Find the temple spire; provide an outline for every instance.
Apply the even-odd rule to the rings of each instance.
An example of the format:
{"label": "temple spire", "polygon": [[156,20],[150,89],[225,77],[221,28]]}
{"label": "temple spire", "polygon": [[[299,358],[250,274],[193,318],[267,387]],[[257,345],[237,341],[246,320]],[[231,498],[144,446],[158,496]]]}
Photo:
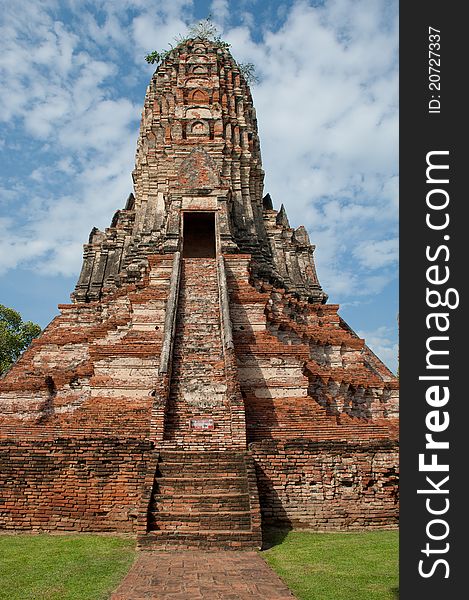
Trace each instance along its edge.
{"label": "temple spire", "polygon": [[89,243],[85,248],[83,268],[73,297],[77,302],[99,299],[105,290],[111,291],[124,283],[138,280],[150,255],[182,250],[184,214],[193,211],[216,213],[215,226],[220,252],[250,254],[252,258],[251,268],[257,276],[317,302],[324,302],[326,297],[316,278],[305,277],[302,265],[312,263],[308,273],[315,273],[312,246],[298,245],[292,233],[290,237],[281,232],[290,227],[283,204],[276,218],[272,219],[273,205],[269,194],[263,198],[263,173],[256,115],[249,86],[240,68],[224,44],[197,37],[182,42],[168,53],[153,75],[145,97],[133,174],[134,190],[123,210],[117,212],[109,228],[104,233],[94,230]]}
{"label": "temple spire", "polygon": [[290,228],[290,226],[286,212],[283,204],[282,203],[280,210],[277,215],[276,220],[277,225],[284,228]]}

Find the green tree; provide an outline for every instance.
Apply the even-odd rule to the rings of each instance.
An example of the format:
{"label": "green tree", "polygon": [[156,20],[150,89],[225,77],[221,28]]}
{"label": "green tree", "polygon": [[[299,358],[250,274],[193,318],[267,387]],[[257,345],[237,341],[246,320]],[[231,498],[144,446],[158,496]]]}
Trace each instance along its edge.
{"label": "green tree", "polygon": [[30,344],[32,340],[40,334],[41,330],[40,326],[29,321],[24,323],[20,314],[16,311],[0,304],[0,376],[4,374]]}

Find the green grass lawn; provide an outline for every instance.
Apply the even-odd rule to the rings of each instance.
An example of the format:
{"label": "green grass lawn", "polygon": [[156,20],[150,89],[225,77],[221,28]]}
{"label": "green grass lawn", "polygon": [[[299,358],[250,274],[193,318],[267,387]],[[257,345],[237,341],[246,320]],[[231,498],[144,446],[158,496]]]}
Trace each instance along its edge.
{"label": "green grass lawn", "polygon": [[373,531],[350,533],[277,532],[271,531],[267,533],[267,543],[275,545],[261,554],[267,562],[285,582],[296,596],[302,600],[395,600],[399,597],[398,588],[398,531]]}
{"label": "green grass lawn", "polygon": [[[377,531],[350,533],[322,533],[269,531],[266,536],[272,547],[261,554],[300,600],[396,600],[398,596],[398,531]],[[135,540],[127,538],[91,535],[0,535],[0,600],[106,600],[127,572],[135,556]]]}
{"label": "green grass lawn", "polygon": [[105,600],[128,570],[135,556],[135,540],[118,537],[90,535],[0,535],[0,598],[11,600]]}

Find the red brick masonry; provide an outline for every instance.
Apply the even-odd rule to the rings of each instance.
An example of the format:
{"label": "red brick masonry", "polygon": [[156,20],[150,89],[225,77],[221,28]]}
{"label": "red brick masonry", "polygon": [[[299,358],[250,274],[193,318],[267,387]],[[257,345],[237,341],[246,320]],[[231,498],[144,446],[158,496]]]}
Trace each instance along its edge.
{"label": "red brick masonry", "polygon": [[396,443],[383,441],[355,443],[351,442],[312,442],[304,441],[278,442],[266,441],[251,444],[251,450],[255,459],[263,523],[273,525],[286,525],[298,528],[311,528],[319,530],[338,529],[361,529],[397,525],[399,515],[398,492],[398,449]]}
{"label": "red brick masonry", "polygon": [[23,440],[0,440],[0,525],[1,529],[36,530],[96,531],[137,532],[142,510],[144,521],[150,491],[147,485],[147,473],[155,471],[157,458],[149,442],[141,440],[103,439],[57,439],[52,441]]}
{"label": "red brick masonry", "polygon": [[[394,526],[397,520],[398,434],[398,380],[339,316],[338,305],[328,303],[316,272],[311,241],[304,227],[291,228],[284,207],[274,211],[271,196],[265,195],[256,115],[247,82],[227,48],[199,38],[180,42],[159,65],[147,89],[133,175],[134,191],[103,232],[93,228],[84,250],[83,267],[70,304],[59,305],[60,313],[0,381],[0,528],[131,532],[138,535],[141,546],[168,545],[253,549],[261,546],[261,513],[264,523],[323,529]],[[191,245],[186,212],[210,213],[211,232],[192,231]],[[217,242],[211,253],[190,252],[205,247],[204,235]],[[211,424],[205,429],[192,426],[194,422]]]}

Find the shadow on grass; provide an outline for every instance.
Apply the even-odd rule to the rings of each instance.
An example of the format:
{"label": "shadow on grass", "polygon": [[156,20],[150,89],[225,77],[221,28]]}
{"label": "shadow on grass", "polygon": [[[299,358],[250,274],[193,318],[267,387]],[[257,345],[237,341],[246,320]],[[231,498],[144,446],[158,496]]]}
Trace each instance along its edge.
{"label": "shadow on grass", "polygon": [[392,588],[391,591],[393,595],[396,600],[399,600],[399,588]]}
{"label": "shadow on grass", "polygon": [[292,531],[292,527],[275,528],[273,527],[264,527],[262,531],[262,537],[263,541],[262,546],[262,550],[267,550],[282,543],[285,539],[289,532]]}

